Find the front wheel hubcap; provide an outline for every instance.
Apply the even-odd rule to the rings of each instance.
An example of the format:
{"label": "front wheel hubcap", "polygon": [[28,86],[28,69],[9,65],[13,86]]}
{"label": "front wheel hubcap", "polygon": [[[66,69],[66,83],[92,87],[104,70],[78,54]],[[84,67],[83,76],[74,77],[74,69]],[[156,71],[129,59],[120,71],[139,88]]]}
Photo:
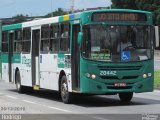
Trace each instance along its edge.
{"label": "front wheel hubcap", "polygon": [[67,84],[65,82],[63,83],[62,84],[62,89],[61,90],[62,96],[65,100],[67,98],[68,92]]}

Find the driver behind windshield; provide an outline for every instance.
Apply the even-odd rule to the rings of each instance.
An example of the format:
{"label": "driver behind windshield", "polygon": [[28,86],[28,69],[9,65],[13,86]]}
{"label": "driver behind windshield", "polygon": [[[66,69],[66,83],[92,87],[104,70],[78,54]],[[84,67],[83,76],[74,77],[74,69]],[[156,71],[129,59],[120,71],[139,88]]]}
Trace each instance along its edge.
{"label": "driver behind windshield", "polygon": [[122,34],[120,40],[120,44],[118,44],[118,46],[117,50],[120,51],[125,51],[127,47],[128,48],[130,46],[132,46],[131,42],[129,42],[126,34]]}

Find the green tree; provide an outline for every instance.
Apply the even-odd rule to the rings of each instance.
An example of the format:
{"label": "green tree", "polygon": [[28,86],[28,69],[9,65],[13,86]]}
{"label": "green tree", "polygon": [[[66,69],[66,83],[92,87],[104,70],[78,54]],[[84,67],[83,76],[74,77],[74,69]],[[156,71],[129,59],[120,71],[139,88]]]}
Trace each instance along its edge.
{"label": "green tree", "polygon": [[135,3],[135,0],[111,0],[112,2],[112,8],[125,9],[137,9],[137,7]]}
{"label": "green tree", "polygon": [[135,9],[148,11],[153,12],[154,23],[157,25],[160,25],[160,0],[112,0],[112,8],[128,9]]}
{"label": "green tree", "polygon": [[143,10],[153,12],[154,23],[156,24],[156,25],[160,23],[160,18],[159,20],[160,12],[160,1],[158,0],[135,0],[135,2],[137,6],[137,7],[139,10]]}
{"label": "green tree", "polygon": [[45,17],[53,17],[63,15],[68,13],[66,12],[61,8],[57,8],[59,9],[55,11],[46,15]]}
{"label": "green tree", "polygon": [[27,21],[27,19],[28,15],[24,16],[26,15],[19,14],[11,18],[15,19],[14,20],[13,24],[14,23],[19,23]]}

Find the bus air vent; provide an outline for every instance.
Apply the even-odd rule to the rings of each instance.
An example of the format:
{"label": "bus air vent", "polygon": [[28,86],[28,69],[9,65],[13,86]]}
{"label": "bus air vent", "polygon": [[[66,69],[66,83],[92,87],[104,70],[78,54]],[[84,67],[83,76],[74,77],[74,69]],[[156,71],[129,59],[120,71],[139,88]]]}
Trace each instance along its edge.
{"label": "bus air vent", "polygon": [[117,76],[100,76],[100,78],[109,80],[118,79],[128,80],[131,79],[136,79],[140,76],[124,76],[121,78],[120,78]]}
{"label": "bus air vent", "polygon": [[141,66],[99,66],[97,67],[101,70],[139,70],[143,67]]}

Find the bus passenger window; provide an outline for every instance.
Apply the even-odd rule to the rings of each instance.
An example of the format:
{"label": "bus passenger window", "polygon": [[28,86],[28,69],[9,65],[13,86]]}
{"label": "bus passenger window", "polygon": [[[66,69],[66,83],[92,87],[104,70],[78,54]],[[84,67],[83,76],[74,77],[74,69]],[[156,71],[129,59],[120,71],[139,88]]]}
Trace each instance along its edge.
{"label": "bus passenger window", "polygon": [[31,28],[24,28],[23,30],[23,34],[22,47],[22,52],[25,53],[29,53],[30,52],[31,44]]}
{"label": "bus passenger window", "polygon": [[14,52],[21,52],[22,50],[22,30],[20,29],[18,30],[16,30],[15,33],[14,48]]}
{"label": "bus passenger window", "polygon": [[50,34],[50,30],[49,25],[44,25],[43,27],[42,25],[41,32],[41,53],[44,54],[48,54],[49,52],[49,48]]}
{"label": "bus passenger window", "polygon": [[59,33],[59,25],[57,24],[52,24],[50,27],[50,32],[51,30],[50,36],[51,34],[50,39],[50,52],[55,53],[59,52],[58,51],[59,45],[59,35],[58,37]]}
{"label": "bus passenger window", "polygon": [[70,41],[69,36],[69,24],[65,23],[66,24],[61,24],[61,28],[60,39],[60,51],[63,52],[69,52],[70,47],[70,43],[69,39]]}
{"label": "bus passenger window", "polygon": [[8,32],[3,32],[2,35],[2,52],[8,52]]}

